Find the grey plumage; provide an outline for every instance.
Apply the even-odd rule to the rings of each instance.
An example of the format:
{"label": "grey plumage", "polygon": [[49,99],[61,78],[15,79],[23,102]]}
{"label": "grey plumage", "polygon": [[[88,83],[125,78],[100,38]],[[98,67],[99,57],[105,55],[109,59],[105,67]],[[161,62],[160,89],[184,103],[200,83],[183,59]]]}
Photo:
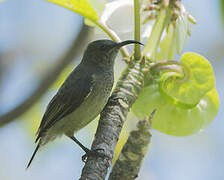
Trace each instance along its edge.
{"label": "grey plumage", "polygon": [[72,137],[74,133],[86,126],[90,122],[97,117],[104,107],[110,95],[114,81],[114,60],[121,46],[133,43],[142,44],[138,42],[129,40],[119,43],[109,40],[98,40],[89,44],[85,52],[81,63],[73,70],[48,105],[45,113],[43,117],[37,133],[37,138],[35,142],[39,142],[28,164],[27,168],[29,167],[36,153],[40,147],[59,136],[63,134],[69,137]]}

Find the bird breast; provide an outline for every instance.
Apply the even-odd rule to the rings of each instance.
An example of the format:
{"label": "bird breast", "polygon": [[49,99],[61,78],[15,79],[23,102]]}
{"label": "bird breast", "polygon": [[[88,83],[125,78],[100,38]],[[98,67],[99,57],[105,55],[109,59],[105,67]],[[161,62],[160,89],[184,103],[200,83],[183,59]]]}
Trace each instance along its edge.
{"label": "bird breast", "polygon": [[72,134],[77,131],[83,128],[84,127],[98,116],[103,109],[107,102],[111,92],[113,85],[114,80],[113,73],[109,72],[106,72],[102,74],[94,74],[93,77],[93,88],[85,99],[83,103],[72,113],[64,118],[67,122],[64,124],[63,131],[67,134]]}

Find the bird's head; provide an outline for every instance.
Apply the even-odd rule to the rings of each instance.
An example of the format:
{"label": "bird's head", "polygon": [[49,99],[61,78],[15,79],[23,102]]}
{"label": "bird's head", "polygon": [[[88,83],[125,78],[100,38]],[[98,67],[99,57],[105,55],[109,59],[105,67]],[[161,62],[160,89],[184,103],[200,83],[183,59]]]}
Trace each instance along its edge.
{"label": "bird's head", "polygon": [[90,43],[87,48],[84,55],[83,61],[90,63],[91,63],[102,66],[103,67],[110,67],[114,65],[114,60],[116,57],[121,47],[130,44],[138,44],[143,45],[143,44],[139,42],[134,40],[130,40],[124,41],[117,43],[111,40],[97,40]]}

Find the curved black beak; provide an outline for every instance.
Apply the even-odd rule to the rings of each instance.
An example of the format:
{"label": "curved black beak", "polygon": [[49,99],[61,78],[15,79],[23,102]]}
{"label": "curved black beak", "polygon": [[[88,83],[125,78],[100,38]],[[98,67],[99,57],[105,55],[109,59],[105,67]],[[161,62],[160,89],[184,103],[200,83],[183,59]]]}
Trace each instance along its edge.
{"label": "curved black beak", "polygon": [[127,40],[116,44],[115,47],[120,48],[123,46],[130,44],[139,44],[144,46],[145,45],[137,41],[133,40]]}

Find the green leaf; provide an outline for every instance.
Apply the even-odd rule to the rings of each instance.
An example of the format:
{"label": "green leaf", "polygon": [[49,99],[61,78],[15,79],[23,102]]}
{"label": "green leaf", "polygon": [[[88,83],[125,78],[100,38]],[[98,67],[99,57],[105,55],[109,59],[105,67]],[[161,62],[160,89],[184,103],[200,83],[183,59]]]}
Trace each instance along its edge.
{"label": "green leaf", "polygon": [[181,58],[181,62],[185,68],[185,76],[177,71],[173,72],[167,72],[162,74],[158,77],[151,80],[149,75],[149,81],[145,85],[137,100],[133,105],[132,110],[138,118],[142,119],[150,115],[153,110],[157,108],[157,112],[153,118],[152,127],[159,131],[170,135],[179,136],[185,136],[193,134],[199,131],[210,124],[214,120],[219,108],[219,100],[218,95],[215,89],[215,81],[212,67],[208,61],[203,57],[194,53],[185,53]]}
{"label": "green leaf", "polygon": [[190,27],[189,23],[188,16],[184,15],[179,15],[176,21],[172,23],[171,22],[167,28],[167,31],[164,39],[161,41],[160,46],[160,50],[157,55],[156,58],[156,60],[160,61],[161,60],[173,60],[176,53],[180,55],[183,49],[183,48],[188,36],[190,35]]}
{"label": "green leaf", "polygon": [[205,95],[195,107],[190,109],[185,109],[176,105],[168,103],[161,93],[160,94],[158,83],[154,82],[153,84],[144,88],[143,89],[139,97],[132,107],[132,110],[139,119],[142,119],[149,115],[156,107],[157,111],[152,121],[152,127],[157,130],[164,133],[169,135],[180,136],[187,136],[198,132],[209,125],[215,118],[218,111],[219,105],[219,100],[218,95],[215,89],[213,89],[205,94]]}
{"label": "green leaf", "polygon": [[[106,2],[106,0],[88,0],[95,10],[96,10],[97,14],[103,15],[102,14],[102,13],[104,9]],[[86,25],[93,27],[97,25],[90,20],[86,18],[85,17],[85,21],[84,21]]]}
{"label": "green leaf", "polygon": [[187,38],[188,32],[188,20],[186,16],[180,15],[177,20],[176,23],[176,49],[178,54],[180,55],[184,46],[185,42]]}
{"label": "green leaf", "polygon": [[[173,101],[173,103],[185,106],[186,108],[190,108],[195,106],[206,93],[215,87],[215,80],[213,70],[211,64],[203,57],[195,53],[185,53],[181,58],[180,62],[184,65],[189,72],[185,72],[185,76],[187,76],[188,77],[183,77],[182,78],[180,74],[168,72],[169,73],[164,73],[160,79],[160,91],[168,101],[169,100]],[[185,80],[182,79],[185,78]]]}
{"label": "green leaf", "polygon": [[101,14],[103,12],[106,2],[106,0],[88,0],[95,10],[96,10],[97,14]]}
{"label": "green leaf", "polygon": [[159,45],[161,38],[163,32],[165,28],[170,21],[171,17],[171,10],[169,9],[164,9],[162,10],[161,10],[155,23],[153,26],[153,28],[143,53],[144,54],[150,53],[150,57],[153,59],[155,59],[157,51],[157,49]]}
{"label": "green leaf", "polygon": [[167,33],[165,37],[160,44],[160,51],[157,55],[156,59],[159,61],[164,60],[173,60],[175,53],[176,42],[175,39],[176,39],[175,36],[175,29],[173,24],[170,24],[167,29]]}
{"label": "green leaf", "polygon": [[99,18],[97,13],[92,6],[88,1],[89,0],[46,0],[59,5],[63,7],[71,10],[85,17],[86,18],[90,19],[91,21],[96,22]]}

